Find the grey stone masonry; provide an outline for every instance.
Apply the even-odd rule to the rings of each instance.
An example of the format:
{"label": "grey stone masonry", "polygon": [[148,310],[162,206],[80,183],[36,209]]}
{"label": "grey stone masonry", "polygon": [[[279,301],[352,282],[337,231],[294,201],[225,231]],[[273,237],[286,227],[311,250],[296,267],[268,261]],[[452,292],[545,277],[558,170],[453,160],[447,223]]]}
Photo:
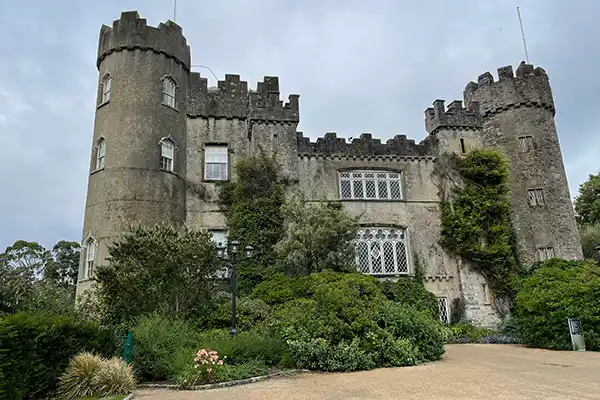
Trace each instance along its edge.
{"label": "grey stone masonry", "polygon": [[[414,273],[417,258],[425,273],[427,289],[440,298],[440,307],[450,307],[443,315],[451,315],[453,304],[465,304],[465,317],[480,325],[494,325],[499,320],[485,281],[467,262],[445,252],[440,245],[440,202],[447,199],[457,181],[443,172],[445,153],[467,154],[476,148],[499,148],[509,160],[511,174],[510,195],[513,221],[518,234],[520,258],[525,262],[535,262],[541,257],[581,258],[581,249],[554,119],[554,103],[546,71],[521,62],[514,74],[511,66],[499,68],[497,81],[488,71],[466,86],[463,103],[457,99],[446,106],[444,100],[435,100],[425,111],[425,128],[428,135],[420,143],[399,134],[384,142],[365,132],[350,141],[331,132],[313,141],[296,130],[300,120],[299,95],[293,94],[282,101],[278,76],[267,76],[253,89],[238,75],[228,74],[213,87],[208,87],[208,80],[191,70],[190,48],[180,26],[169,20],[153,28],[135,11],[126,11],[111,26],[101,26],[96,64],[99,74],[82,243],[96,243],[95,251],[82,253],[77,294],[89,288],[95,277],[87,266],[107,263],[108,247],[134,224],[148,225],[160,224],[225,232],[228,224],[219,199],[221,183],[235,177],[235,163],[262,148],[275,154],[288,181],[311,202],[340,202],[350,214],[358,217],[363,230],[378,234],[363,237],[369,244],[363,248],[359,268],[381,278],[394,279]],[[403,233],[385,240],[398,240],[392,252],[382,237],[385,229]],[[169,141],[165,155],[160,149]]]}

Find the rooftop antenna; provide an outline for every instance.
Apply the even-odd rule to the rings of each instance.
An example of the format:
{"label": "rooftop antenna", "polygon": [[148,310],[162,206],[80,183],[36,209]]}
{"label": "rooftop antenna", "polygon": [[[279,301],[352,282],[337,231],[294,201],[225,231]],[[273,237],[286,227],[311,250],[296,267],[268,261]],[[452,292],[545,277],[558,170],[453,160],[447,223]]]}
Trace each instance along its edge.
{"label": "rooftop antenna", "polygon": [[529,60],[527,47],[524,33],[522,21],[520,11],[519,6],[517,6],[517,12],[519,20],[521,33],[522,37],[523,44],[525,53],[525,56],[527,64],[529,64]]}
{"label": "rooftop antenna", "polygon": [[176,18],[177,4],[177,0],[174,0],[173,9],[173,22],[176,22]]}

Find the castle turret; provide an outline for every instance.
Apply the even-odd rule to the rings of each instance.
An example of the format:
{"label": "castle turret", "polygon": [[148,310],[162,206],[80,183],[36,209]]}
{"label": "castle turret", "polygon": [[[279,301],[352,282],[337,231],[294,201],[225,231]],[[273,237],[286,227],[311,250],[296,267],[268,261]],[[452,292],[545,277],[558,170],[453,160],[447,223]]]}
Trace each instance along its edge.
{"label": "castle turret", "polygon": [[463,102],[459,100],[452,101],[446,108],[444,100],[438,99],[433,102],[433,107],[425,109],[425,122],[426,130],[435,143],[438,154],[449,152],[461,154],[465,154],[474,149],[480,147],[481,131],[482,126],[477,102],[473,102],[467,107],[463,107]]}
{"label": "castle turret", "polygon": [[152,28],[135,12],[122,12],[120,19],[113,22],[113,27],[101,26],[97,63],[99,74],[99,86],[83,233],[83,253],[79,276],[78,293],[87,288],[95,266],[103,263],[107,256],[107,245],[134,224],[152,225],[158,223],[180,226],[185,223],[186,130],[186,100],[190,65],[190,50],[180,26],[170,21]]}
{"label": "castle turret", "polygon": [[517,232],[520,256],[523,262],[529,263],[555,256],[570,259],[582,259],[582,252],[554,119],[555,107],[548,77],[544,70],[522,62],[518,67],[515,75],[511,66],[499,68],[497,82],[489,72],[480,75],[477,83],[471,81],[466,87],[463,97],[468,108],[477,103],[483,126],[482,141],[484,146],[501,150],[509,160],[511,179],[511,195],[512,217]]}

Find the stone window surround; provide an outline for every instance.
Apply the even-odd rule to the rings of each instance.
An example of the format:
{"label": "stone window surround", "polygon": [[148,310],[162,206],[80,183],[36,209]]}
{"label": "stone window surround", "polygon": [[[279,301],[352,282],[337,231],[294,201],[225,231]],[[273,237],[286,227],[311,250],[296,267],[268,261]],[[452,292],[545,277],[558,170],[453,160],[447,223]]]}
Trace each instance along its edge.
{"label": "stone window surround", "polygon": [[[228,142],[216,141],[212,141],[210,142],[205,142],[202,147],[203,156],[202,159],[203,170],[202,174],[204,182],[226,182],[230,180],[230,175],[231,156],[233,152]],[[225,179],[211,179],[207,178],[207,172],[206,168],[207,164],[207,154],[206,150],[207,146],[208,148],[215,147],[225,147],[227,155],[226,163],[226,175]]]}
{"label": "stone window surround", "polygon": [[521,136],[517,136],[517,142],[518,148],[520,153],[528,153],[534,151],[533,136],[531,135],[519,135]]}
{"label": "stone window surround", "polygon": [[[367,166],[361,167],[351,167],[339,168],[337,171],[337,184],[338,188],[337,192],[340,201],[358,201],[362,202],[366,201],[373,202],[401,202],[406,201],[405,194],[405,180],[404,171],[398,168]],[[383,173],[387,174],[396,173],[400,175],[398,180],[400,185],[399,192],[401,193],[399,198],[375,198],[369,198],[365,197],[359,198],[342,198],[342,184],[341,173],[354,173]],[[391,194],[389,180],[389,177],[384,180],[388,182],[387,188]],[[352,182],[352,178],[348,179]]]}
{"label": "stone window surround", "polygon": [[450,318],[451,314],[450,309],[450,302],[448,296],[437,296],[438,302],[439,314],[439,318],[442,323],[446,325],[450,325]]}
{"label": "stone window surround", "polygon": [[[112,87],[112,83],[113,77],[109,72],[105,72],[100,81],[98,92],[98,102],[97,109],[102,107],[110,102]],[[107,85],[108,83],[108,91],[105,90]]]}
{"label": "stone window surround", "polygon": [[103,138],[105,137],[101,137],[97,140],[95,148],[96,157],[95,164],[95,169],[93,170],[99,170],[104,169],[105,165],[106,155],[106,140]]}
{"label": "stone window surround", "polygon": [[[547,203],[546,195],[545,191],[543,187],[530,187],[526,189],[527,201],[528,206],[533,207],[544,207]],[[532,197],[534,200],[532,203]],[[541,198],[541,203],[540,201]]]}
{"label": "stone window surround", "polygon": [[[397,224],[373,223],[360,223],[359,232],[367,229],[378,230],[378,229],[403,231],[404,235],[404,239],[402,241],[405,247],[404,254],[406,265],[406,272],[399,272],[396,267],[396,272],[388,273],[383,272],[377,273],[369,273],[361,271],[359,258],[360,254],[357,252],[356,256],[357,268],[359,272],[369,275],[377,277],[413,276],[414,270],[412,266],[412,256],[410,246],[410,235],[409,230],[406,226]],[[397,268],[400,264],[400,263],[396,258],[395,263]],[[393,254],[397,254],[395,250]],[[381,268],[385,268],[383,264]]]}
{"label": "stone window surround", "polygon": [[553,246],[549,244],[547,245],[538,245],[536,248],[536,254],[539,262],[540,261],[545,261],[551,258],[557,257],[557,255],[554,246]]}
{"label": "stone window surround", "polygon": [[[161,138],[158,144],[160,152],[159,163],[159,169],[164,172],[175,173],[175,168],[176,154],[178,151],[176,144],[172,137],[169,134],[169,136]],[[172,147],[172,156],[170,159],[171,163],[170,164],[170,168],[163,166],[163,158],[168,159],[169,157],[164,155],[165,145],[170,144]]]}
{"label": "stone window surround", "polygon": [[[82,273],[79,281],[85,281],[93,279],[93,271],[95,266],[97,255],[98,246],[98,242],[92,235],[88,235],[83,242],[83,252],[84,256],[82,260]],[[90,249],[91,251],[91,260],[90,257]]]}
{"label": "stone window surround", "polygon": [[[170,75],[165,75],[160,79],[161,83],[161,104],[164,106],[176,111],[178,111],[177,100],[178,97],[177,94],[179,87],[176,80]],[[170,91],[171,87],[168,87],[169,83],[173,84],[172,85],[172,92]]]}

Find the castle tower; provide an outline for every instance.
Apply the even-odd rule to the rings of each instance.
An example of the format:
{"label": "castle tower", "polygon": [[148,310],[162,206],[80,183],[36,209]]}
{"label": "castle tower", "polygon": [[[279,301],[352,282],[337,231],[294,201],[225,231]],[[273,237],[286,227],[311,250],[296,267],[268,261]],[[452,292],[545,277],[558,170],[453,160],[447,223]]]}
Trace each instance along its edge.
{"label": "castle tower", "polygon": [[582,251],[554,119],[555,108],[548,77],[543,69],[521,62],[514,76],[512,66],[498,68],[499,81],[495,81],[489,72],[480,75],[477,83],[469,82],[464,92],[464,99],[468,108],[477,102],[482,121],[482,142],[484,146],[501,150],[509,160],[510,172],[512,219],[517,232],[521,262],[530,263],[556,256],[568,259],[582,259]]}
{"label": "castle tower", "polygon": [[99,85],[83,232],[83,252],[79,275],[78,294],[89,287],[95,266],[102,264],[108,255],[107,244],[115,240],[134,223],[147,224],[165,223],[178,227],[185,223],[185,191],[187,135],[186,130],[186,101],[190,62],[190,50],[180,26],[170,21],[153,28],[134,11],[122,13],[120,19],[113,22],[112,28],[103,25],[100,32],[97,63],[99,74]]}

